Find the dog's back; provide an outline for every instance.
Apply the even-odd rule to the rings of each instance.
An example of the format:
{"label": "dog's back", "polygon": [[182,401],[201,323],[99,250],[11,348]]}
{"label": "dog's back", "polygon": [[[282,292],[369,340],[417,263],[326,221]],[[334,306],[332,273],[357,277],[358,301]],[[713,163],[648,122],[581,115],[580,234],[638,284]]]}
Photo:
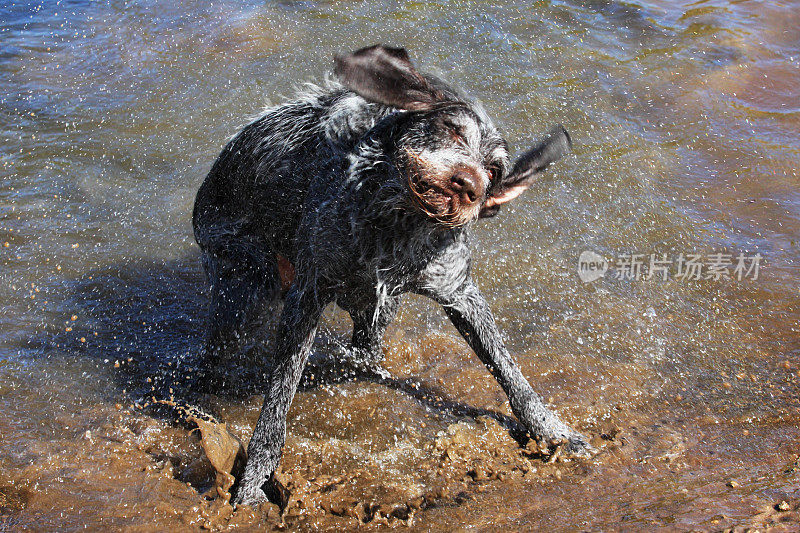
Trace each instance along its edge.
{"label": "dog's back", "polygon": [[390,109],[367,101],[334,82],[324,87],[313,86],[296,99],[269,109],[259,118],[248,125],[230,141],[219,156],[198,192],[194,208],[193,223],[196,240],[204,252],[217,253],[242,248],[258,253],[255,248],[265,245],[274,252],[287,257],[294,257],[293,240],[303,214],[309,207],[304,205],[313,180],[331,176],[321,174],[320,169],[343,160],[359,140]]}

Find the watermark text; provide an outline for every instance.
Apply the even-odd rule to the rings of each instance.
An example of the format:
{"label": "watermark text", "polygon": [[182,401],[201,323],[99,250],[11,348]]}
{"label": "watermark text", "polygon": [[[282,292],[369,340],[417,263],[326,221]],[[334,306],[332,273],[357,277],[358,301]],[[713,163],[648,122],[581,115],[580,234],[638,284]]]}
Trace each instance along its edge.
{"label": "watermark text", "polygon": [[716,252],[705,255],[701,254],[683,253],[670,255],[657,253],[645,254],[634,253],[622,254],[609,260],[594,251],[583,251],[578,258],[578,273],[581,280],[588,283],[604,277],[608,272],[611,277],[620,280],[663,280],[674,279],[680,281],[709,280],[715,281],[728,280],[758,280],[761,268],[763,257],[760,253],[753,254]]}

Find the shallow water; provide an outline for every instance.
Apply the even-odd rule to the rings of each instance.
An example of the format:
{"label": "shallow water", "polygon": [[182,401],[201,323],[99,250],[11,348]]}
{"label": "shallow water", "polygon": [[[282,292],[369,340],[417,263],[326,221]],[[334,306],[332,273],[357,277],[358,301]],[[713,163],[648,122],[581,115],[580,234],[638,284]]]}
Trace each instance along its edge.
{"label": "shallow water", "polygon": [[[0,530],[105,529],[148,530],[276,526],[334,529],[403,524],[426,530],[720,530],[730,527],[797,528],[800,499],[799,284],[800,176],[800,17],[797,2],[714,1],[476,3],[386,2],[173,3],[149,0],[140,2],[48,2],[0,6]],[[196,436],[160,412],[135,408],[151,395],[163,401],[192,365],[203,335],[206,289],[189,223],[194,193],[225,141],[269,102],[278,102],[305,81],[320,81],[329,73],[332,54],[379,42],[406,46],[420,67],[441,75],[482,100],[515,150],[522,150],[553,123],[563,122],[575,141],[575,154],[557,164],[513,206],[475,228],[475,274],[523,371],[565,419],[591,436],[603,450],[592,462],[546,462],[533,448],[521,448],[507,428],[509,408],[501,391],[432,303],[410,297],[387,336],[387,366],[398,380],[382,384],[361,380],[337,383],[309,379],[292,406],[282,474],[295,498],[282,519],[271,507],[231,512],[216,498],[202,496],[214,477]],[[585,250],[619,262],[621,256],[725,253],[763,256],[758,279],[675,280],[617,279],[618,267],[590,284],[578,278],[578,256]],[[261,399],[237,397],[227,392],[203,405],[246,442]],[[331,309],[319,337],[314,360],[335,354],[348,335],[348,321]]]}

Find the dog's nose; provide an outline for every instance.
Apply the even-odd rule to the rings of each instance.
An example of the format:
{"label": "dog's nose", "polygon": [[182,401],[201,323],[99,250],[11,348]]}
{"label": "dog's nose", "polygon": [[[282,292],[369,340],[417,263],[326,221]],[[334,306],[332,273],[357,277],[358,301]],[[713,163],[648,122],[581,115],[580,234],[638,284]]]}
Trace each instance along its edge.
{"label": "dog's nose", "polygon": [[450,179],[450,186],[454,194],[458,195],[465,203],[474,203],[478,197],[478,193],[476,185],[475,177],[471,174],[465,171],[457,171]]}

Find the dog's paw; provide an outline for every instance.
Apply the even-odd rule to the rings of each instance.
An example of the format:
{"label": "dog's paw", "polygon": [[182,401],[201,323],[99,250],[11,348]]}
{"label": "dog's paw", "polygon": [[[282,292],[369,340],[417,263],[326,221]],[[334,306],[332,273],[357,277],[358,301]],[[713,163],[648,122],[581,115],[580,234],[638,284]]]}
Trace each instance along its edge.
{"label": "dog's paw", "polygon": [[578,433],[572,433],[565,438],[563,444],[562,453],[571,457],[589,459],[597,453],[597,449],[592,446],[584,436]]}
{"label": "dog's paw", "polygon": [[586,437],[562,424],[561,431],[554,432],[544,437],[540,437],[540,450],[544,453],[550,455],[550,461],[554,461],[560,458],[573,458],[588,459],[595,455],[597,451],[588,441]]}
{"label": "dog's paw", "polygon": [[247,505],[254,507],[263,502],[269,501],[269,499],[263,490],[258,487],[239,487],[233,500],[234,506]]}
{"label": "dog's paw", "polygon": [[282,512],[287,507],[291,493],[273,474],[261,486],[244,484],[236,490],[236,494],[233,500],[235,505],[245,505],[256,506],[264,502],[269,502],[278,506]]}

